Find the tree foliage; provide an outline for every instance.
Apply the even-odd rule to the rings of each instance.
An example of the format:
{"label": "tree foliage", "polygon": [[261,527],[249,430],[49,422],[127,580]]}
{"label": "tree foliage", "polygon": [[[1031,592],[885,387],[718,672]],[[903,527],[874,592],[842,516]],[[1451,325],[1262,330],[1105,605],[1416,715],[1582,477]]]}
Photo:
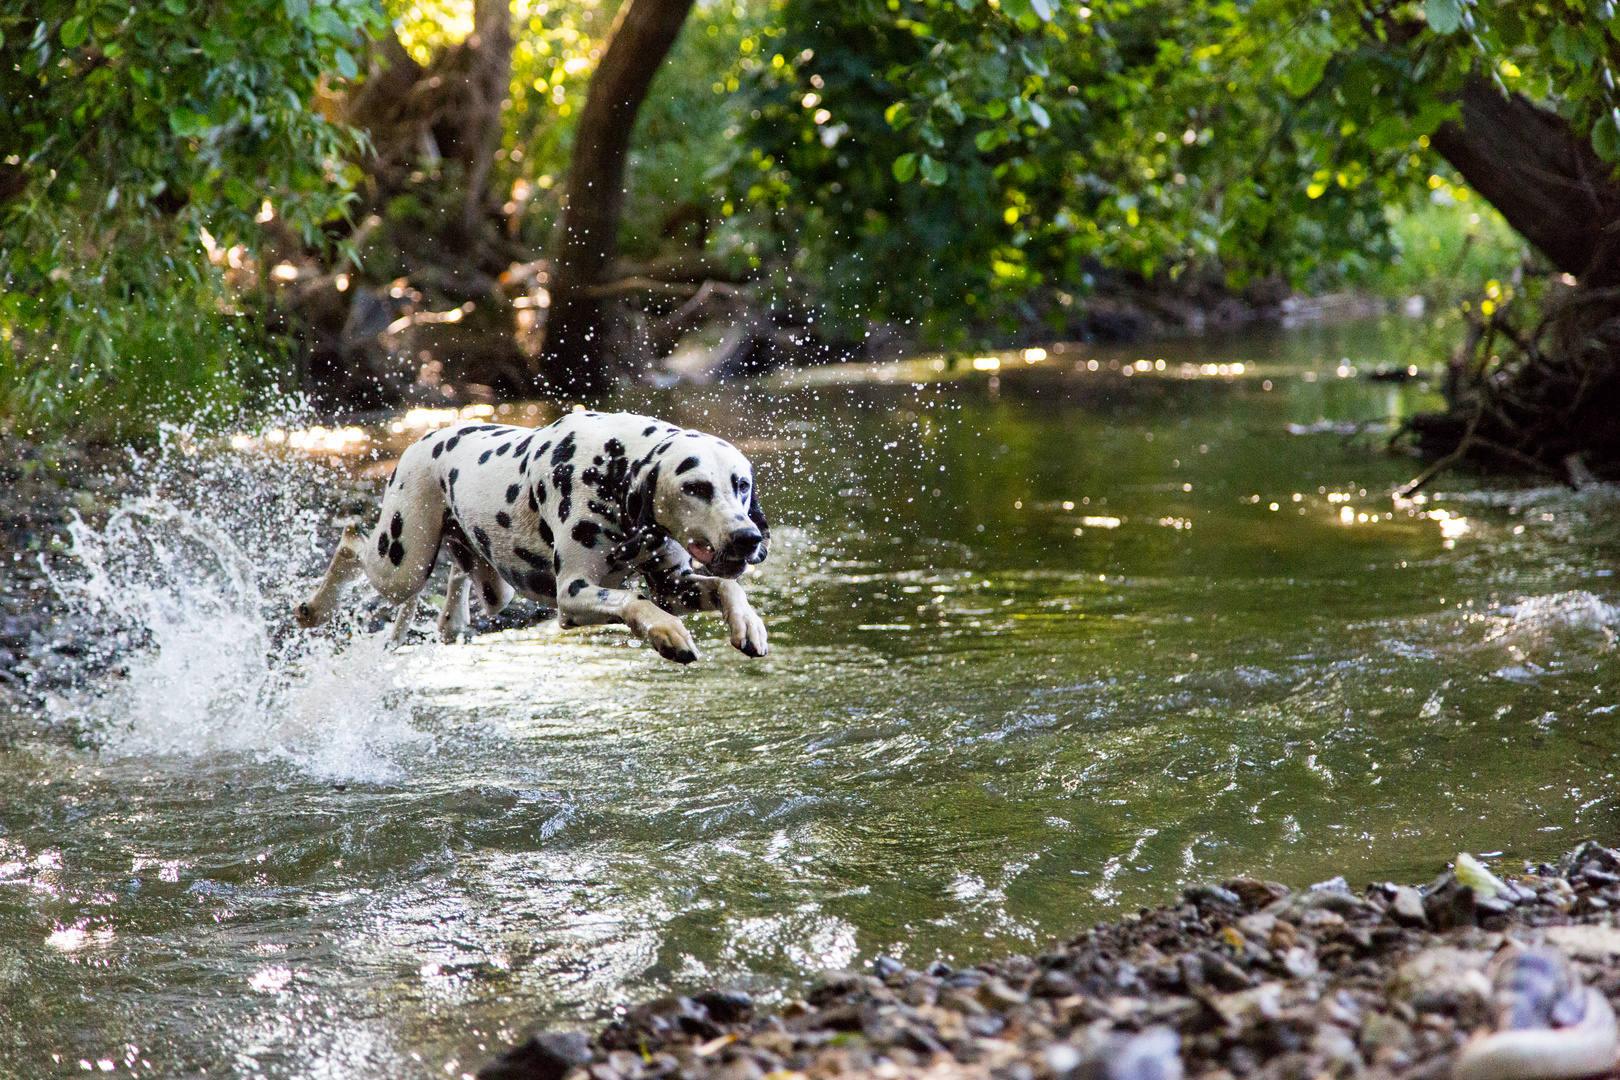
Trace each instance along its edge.
{"label": "tree foliage", "polygon": [[[228,366],[241,350],[223,346],[238,339],[233,303],[199,242],[205,229],[221,247],[257,243],[272,218],[313,246],[323,242],[322,225],[342,215],[355,174],[347,162],[357,144],[351,132],[326,120],[314,106],[325,73],[355,76],[358,54],[381,17],[370,0],[252,0],[224,5],[172,0],[132,5],[101,0],[49,0],[0,17],[0,279],[6,296],[0,311],[0,410],[32,421],[66,423],[85,402],[109,395],[128,413],[167,395],[235,386]],[[212,360],[184,344],[188,340],[222,347]],[[165,348],[189,358],[164,368]]]}
{"label": "tree foliage", "polygon": [[1102,0],[1088,5],[974,0],[785,0],[769,58],[749,79],[759,115],[747,130],[755,152],[732,177],[735,197],[770,209],[778,225],[805,245],[801,264],[851,305],[948,322],[961,312],[1005,310],[1041,286],[1082,290],[1099,267],[1142,276],[1217,273],[1233,286],[1270,274],[1316,289],[1354,278],[1398,255],[1386,209],[1410,205],[1449,181],[1427,138],[1459,113],[1453,96],[1472,71],[1560,111],[1607,161],[1620,159],[1610,63],[1615,51],[1613,4],[1572,2],[1299,3],[1295,0]]}

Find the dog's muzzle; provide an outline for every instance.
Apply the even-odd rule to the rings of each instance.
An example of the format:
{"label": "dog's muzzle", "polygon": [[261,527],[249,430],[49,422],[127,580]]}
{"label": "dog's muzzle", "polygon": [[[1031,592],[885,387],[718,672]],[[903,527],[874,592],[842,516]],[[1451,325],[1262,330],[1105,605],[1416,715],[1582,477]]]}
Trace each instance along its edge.
{"label": "dog's muzzle", "polygon": [[737,531],[731,534],[724,545],[708,564],[708,569],[717,576],[734,578],[740,575],[748,564],[762,561],[765,548],[765,539],[759,531],[750,528]]}

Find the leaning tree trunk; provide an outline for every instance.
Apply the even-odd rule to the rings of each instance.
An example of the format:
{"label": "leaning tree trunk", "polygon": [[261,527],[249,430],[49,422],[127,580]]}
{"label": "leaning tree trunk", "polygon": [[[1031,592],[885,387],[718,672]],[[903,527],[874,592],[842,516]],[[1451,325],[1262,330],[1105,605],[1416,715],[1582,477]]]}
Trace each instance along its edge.
{"label": "leaning tree trunk", "polygon": [[1620,189],[1611,170],[1562,118],[1519,95],[1504,95],[1484,77],[1470,78],[1460,93],[1461,123],[1446,122],[1431,137],[1431,145],[1559,271],[1576,279],[1575,289],[1553,303],[1534,327],[1521,325],[1512,305],[1471,318],[1468,338],[1452,358],[1447,379],[1448,412],[1413,416],[1403,429],[1415,433],[1423,452],[1438,459],[1402,490],[1408,494],[1447,467],[1465,460],[1540,473],[1579,484],[1589,476],[1620,477]]}
{"label": "leaning tree trunk", "polygon": [[1612,227],[1620,218],[1620,188],[1613,179],[1613,169],[1598,158],[1587,140],[1576,137],[1562,118],[1518,94],[1504,95],[1486,78],[1471,77],[1461,92],[1462,123],[1444,123],[1431,138],[1431,145],[1523,236],[1560,271],[1579,278],[1583,287],[1600,288],[1620,283],[1620,238]]}
{"label": "leaning tree trunk", "polygon": [[636,117],[658,69],[678,35],[695,0],[626,0],[619,12],[606,49],[592,77],[576,134],[541,360],[542,379],[555,393],[598,394],[610,384],[601,288],[615,252],[624,190],[625,161]]}

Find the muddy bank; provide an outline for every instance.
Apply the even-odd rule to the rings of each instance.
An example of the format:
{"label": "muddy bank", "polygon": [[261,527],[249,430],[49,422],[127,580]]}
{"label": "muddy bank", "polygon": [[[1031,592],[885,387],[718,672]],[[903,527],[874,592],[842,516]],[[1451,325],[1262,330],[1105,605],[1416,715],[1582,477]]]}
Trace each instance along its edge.
{"label": "muddy bank", "polygon": [[959,970],[938,962],[919,972],[886,957],[861,972],[829,972],[801,999],[763,1016],[746,995],[721,989],[643,1004],[595,1034],[539,1033],[482,1067],[479,1080],[798,1080],[805,1077],[1167,1080],[1174,1077],[1508,1077],[1593,1075],[1614,1067],[1617,1040],[1610,1002],[1620,999],[1620,852],[1589,841],[1562,858],[1503,881],[1464,863],[1421,888],[1379,882],[1355,892],[1340,877],[1296,891],[1272,882],[1241,879],[1189,888],[1178,902],[1102,925],[1034,957],[1005,956]]}

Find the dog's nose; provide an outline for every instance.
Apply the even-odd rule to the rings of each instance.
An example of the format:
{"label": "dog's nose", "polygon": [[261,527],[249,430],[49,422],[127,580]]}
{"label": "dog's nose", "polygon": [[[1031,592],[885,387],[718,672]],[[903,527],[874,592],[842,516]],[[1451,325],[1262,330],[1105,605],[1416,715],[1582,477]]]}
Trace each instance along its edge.
{"label": "dog's nose", "polygon": [[747,561],[755,555],[763,539],[761,533],[756,529],[751,527],[733,532],[728,539],[727,546],[728,554],[734,559]]}

